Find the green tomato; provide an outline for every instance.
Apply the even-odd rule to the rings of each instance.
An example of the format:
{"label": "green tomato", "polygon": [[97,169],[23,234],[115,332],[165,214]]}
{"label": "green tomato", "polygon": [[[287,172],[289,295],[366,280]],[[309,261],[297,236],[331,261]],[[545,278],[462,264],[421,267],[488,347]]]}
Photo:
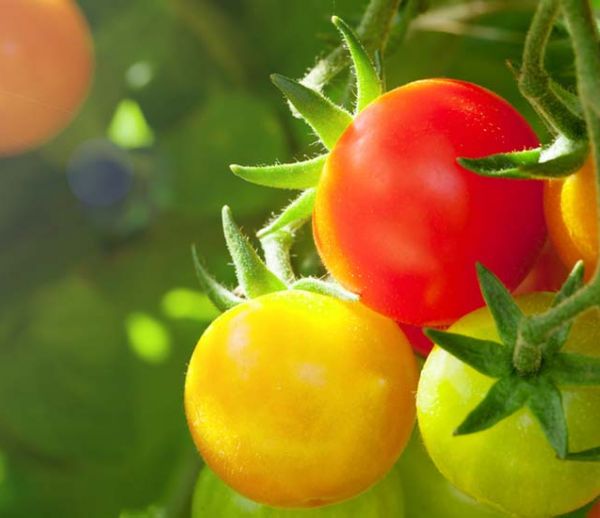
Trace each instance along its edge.
{"label": "green tomato", "polygon": [[404,518],[404,503],[401,477],[397,467],[393,468],[383,480],[359,496],[341,503],[319,508],[305,509],[277,509],[256,503],[240,495],[224,483],[209,469],[205,467],[200,474],[195,489],[192,506],[192,518],[218,517],[223,518],[251,517],[256,518]]}
{"label": "green tomato", "polygon": [[[483,398],[495,380],[483,375],[436,346],[426,362],[421,375],[417,397],[417,404],[419,424],[427,450],[439,470],[457,487],[478,500],[488,503],[511,514],[526,517],[549,517],[574,510],[593,500],[600,492],[600,463],[558,460],[537,422],[527,407],[523,408],[488,430],[464,436],[453,436],[453,431]],[[569,430],[571,451],[578,451],[598,446],[600,442],[600,387],[563,387],[563,399]],[[576,319],[564,350],[596,357],[600,357],[600,310],[590,310]],[[466,315],[451,327],[449,331],[484,339],[498,341],[496,327],[488,309],[483,308]],[[538,313],[548,308],[553,298],[552,294],[536,293],[521,297],[516,301],[526,314]]]}
{"label": "green tomato", "polygon": [[406,518],[508,518],[508,516],[474,500],[457,489],[439,472],[427,454],[420,435],[415,428],[412,438],[402,454],[398,463],[404,490],[405,510]]}

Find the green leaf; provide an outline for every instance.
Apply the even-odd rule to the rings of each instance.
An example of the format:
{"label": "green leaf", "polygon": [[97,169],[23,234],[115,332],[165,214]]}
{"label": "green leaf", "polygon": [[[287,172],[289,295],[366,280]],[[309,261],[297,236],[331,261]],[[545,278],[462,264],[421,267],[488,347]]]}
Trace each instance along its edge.
{"label": "green leaf", "polygon": [[565,460],[575,461],[600,462],[600,446],[593,448],[577,452],[570,452],[565,456]]}
{"label": "green leaf", "polygon": [[288,205],[285,209],[266,226],[256,234],[261,240],[271,234],[272,234],[285,228],[289,228],[294,231],[301,226],[311,217],[314,205],[316,194],[316,189],[312,188],[305,191]]}
{"label": "green leaf", "polygon": [[356,113],[360,112],[370,103],[381,95],[383,91],[383,87],[377,71],[367,52],[352,29],[343,20],[336,16],[332,16],[332,22],[343,36],[352,60],[357,82],[357,92]]}
{"label": "green leaf", "polygon": [[275,274],[268,270],[266,266],[248,240],[242,233],[234,221],[229,207],[225,206],[222,211],[223,227],[225,237],[229,251],[233,260],[239,284],[248,298],[253,298],[265,294],[286,289],[286,286]]}
{"label": "green leaf", "polygon": [[300,279],[292,284],[289,288],[299,290],[308,291],[337,298],[342,300],[357,301],[359,300],[359,296],[346,290],[342,287],[332,282],[326,281],[319,279],[307,277],[307,278]]}
{"label": "green leaf", "polygon": [[327,149],[331,149],[335,144],[343,132],[352,122],[352,116],[346,111],[332,102],[320,93],[305,86],[294,80],[278,74],[273,74],[271,78],[273,82],[315,131]]}
{"label": "green leaf", "polygon": [[496,154],[481,158],[458,158],[457,161],[461,166],[468,170],[483,176],[511,178],[527,178],[519,169],[524,165],[537,163],[541,153],[541,147],[535,149]]}
{"label": "green leaf", "polygon": [[512,364],[510,351],[504,346],[495,342],[475,338],[467,336],[434,329],[427,328],[423,331],[430,339],[440,347],[460,360],[466,363],[481,373],[488,376],[496,378],[506,376],[512,372]]}
{"label": "green leaf", "polygon": [[242,298],[238,297],[214,279],[203,265],[199,259],[195,245],[192,245],[192,254],[195,271],[202,289],[216,307],[222,312],[226,311],[244,301]]}
{"label": "green leaf", "polygon": [[485,397],[477,407],[469,413],[467,417],[455,431],[453,435],[463,435],[482,431],[491,427],[511,415],[524,406],[529,396],[529,390],[527,386],[523,381],[516,377],[507,377],[499,380],[492,386]]}
{"label": "green leaf", "polygon": [[561,460],[567,455],[568,447],[568,432],[566,419],[562,403],[562,397],[559,389],[549,380],[543,377],[535,378],[535,388],[532,392],[529,400],[528,405],[540,424],[548,440]]}
{"label": "green leaf", "polygon": [[476,266],[480,286],[484,299],[489,307],[497,327],[500,338],[505,345],[512,349],[516,343],[518,327],[523,315],[510,293],[496,276],[479,262]]}
{"label": "green leaf", "polygon": [[230,165],[231,171],[237,176],[249,182],[260,185],[269,187],[289,189],[304,189],[316,186],[320,177],[328,155],[322,155],[305,161],[286,164],[277,164],[266,166],[243,166],[235,164]]}
{"label": "green leaf", "polygon": [[600,358],[581,355],[573,353],[560,353],[553,357],[547,371],[549,375],[556,384],[561,385],[577,385],[592,386],[600,384]]}

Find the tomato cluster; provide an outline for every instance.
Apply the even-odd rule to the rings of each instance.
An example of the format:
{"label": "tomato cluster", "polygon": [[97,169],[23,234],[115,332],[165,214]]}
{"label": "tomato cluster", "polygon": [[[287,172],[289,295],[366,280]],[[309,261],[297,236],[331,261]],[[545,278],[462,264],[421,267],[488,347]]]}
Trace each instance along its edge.
{"label": "tomato cluster", "polygon": [[[600,493],[600,463],[563,460],[567,452],[594,449],[600,428],[600,389],[576,384],[554,392],[554,357],[548,351],[533,372],[521,373],[505,342],[516,341],[516,327],[501,326],[514,316],[543,312],[555,302],[555,296],[538,290],[571,290],[577,269],[563,286],[567,273],[557,256],[571,263],[582,256],[594,268],[597,257],[595,214],[580,206],[581,195],[594,197],[594,172],[589,163],[577,174],[563,181],[518,180],[478,175],[464,168],[459,159],[526,150],[540,145],[524,118],[504,100],[480,86],[447,78],[418,81],[365,101],[367,79],[378,81],[366,56],[346,26],[337,21],[355,61],[359,90],[358,113],[355,118],[300,84],[276,77],[278,85],[319,134],[330,153],[302,164],[266,168],[266,173],[302,174],[287,185],[311,187],[268,230],[279,228],[293,235],[293,215],[312,208],[314,241],[327,271],[347,291],[315,279],[294,283],[285,267],[271,272],[224,215],[225,232],[241,288],[230,294],[198,265],[200,280],[226,312],[215,320],[198,342],[188,369],[185,388],[185,409],[192,436],[208,467],[199,478],[194,505],[194,515],[221,512],[223,516],[297,516],[299,508],[320,508],[314,516],[497,516],[548,517],[573,511],[593,501]],[[551,337],[567,358],[600,358],[600,309],[578,316],[568,334]],[[432,336],[466,340],[475,365],[485,354],[498,360],[478,369],[431,343],[420,327],[447,328],[449,333],[426,331]],[[425,473],[432,473],[447,508],[414,499]],[[478,418],[489,423],[463,435],[458,432],[473,408],[490,398],[499,400]],[[563,411],[570,435],[563,450],[557,448],[554,433]],[[404,451],[413,428],[415,405],[425,453],[418,435]],[[427,359],[419,377],[409,344]],[[400,457],[401,485],[389,472]],[[543,395],[561,408],[540,408]],[[528,294],[513,301],[506,288]],[[495,387],[525,387],[516,394]],[[509,297],[508,307],[497,308],[502,297]],[[266,256],[276,237],[263,244]],[[318,184],[308,184],[317,167]],[[264,184],[286,183],[269,177]],[[352,292],[358,300],[341,300]],[[491,309],[483,308],[482,292]],[[552,244],[546,242],[548,222]],[[398,497],[405,486],[405,503]],[[286,253],[281,245],[275,258]]]}

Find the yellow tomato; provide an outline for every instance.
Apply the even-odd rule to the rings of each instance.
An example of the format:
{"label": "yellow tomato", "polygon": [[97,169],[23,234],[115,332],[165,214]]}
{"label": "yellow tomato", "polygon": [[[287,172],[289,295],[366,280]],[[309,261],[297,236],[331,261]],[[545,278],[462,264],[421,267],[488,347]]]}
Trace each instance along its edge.
{"label": "yellow tomato", "polygon": [[314,507],[345,500],[369,488],[390,470],[409,438],[415,418],[414,394],[418,375],[415,360],[406,338],[395,323],[359,304],[312,293],[292,290],[266,295],[244,303],[228,311],[215,320],[198,342],[188,369],[185,387],[185,409],[192,437],[209,467],[238,492],[258,502],[277,507]]}
{"label": "yellow tomato", "polygon": [[93,59],[90,33],[88,27],[75,2],[71,0],[16,0],[0,2],[0,155],[8,155],[22,152],[40,145],[60,131],[73,117],[87,92],[91,76]]}
{"label": "yellow tomato", "polygon": [[563,180],[551,180],[546,183],[545,194],[545,211],[550,237],[561,258],[567,266],[571,267],[580,259],[584,260],[587,278],[591,277],[596,267],[598,259],[598,247],[595,176],[592,160],[590,157],[579,171]]}

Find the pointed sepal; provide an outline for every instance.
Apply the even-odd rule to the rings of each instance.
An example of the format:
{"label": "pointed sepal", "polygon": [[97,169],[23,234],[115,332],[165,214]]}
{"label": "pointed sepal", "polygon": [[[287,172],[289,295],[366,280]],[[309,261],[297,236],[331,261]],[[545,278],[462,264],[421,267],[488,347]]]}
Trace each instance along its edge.
{"label": "pointed sepal", "polygon": [[523,317],[523,313],[515,302],[511,294],[497,277],[493,273],[480,263],[477,263],[476,267],[480,286],[482,294],[490,310],[498,331],[501,341],[507,346],[512,349],[515,345],[517,337],[519,323]]}
{"label": "pointed sepal", "polygon": [[352,116],[342,108],[336,105],[320,93],[307,87],[296,81],[279,74],[273,74],[271,78],[273,82],[313,129],[319,137],[327,149],[331,149],[335,144],[343,132],[352,122]]}
{"label": "pointed sepal", "polygon": [[521,179],[527,177],[520,169],[522,166],[536,164],[540,157],[542,148],[535,148],[535,149],[490,155],[486,157],[478,158],[470,158],[462,157],[457,159],[457,163],[466,169],[482,176],[492,177],[513,178]]}
{"label": "pointed sepal", "polygon": [[548,374],[556,384],[570,386],[576,385],[583,386],[595,386],[600,385],[600,358],[571,353],[558,353],[552,359],[550,364],[547,369]]}
{"label": "pointed sepal", "polygon": [[480,339],[430,328],[426,328],[423,333],[440,347],[460,360],[469,365],[482,374],[495,378],[506,376],[512,372],[511,354],[508,348],[495,342]]}
{"label": "pointed sepal", "polygon": [[570,461],[591,462],[600,462],[600,446],[593,448],[577,452],[569,452],[565,457],[565,459]]}
{"label": "pointed sepal", "polygon": [[197,252],[196,247],[192,245],[192,256],[195,269],[198,280],[203,291],[214,305],[218,309],[222,312],[226,311],[239,304],[245,300],[237,296],[214,279],[199,259]]}
{"label": "pointed sepal", "polygon": [[268,269],[248,240],[242,233],[234,221],[229,207],[225,206],[222,212],[223,226],[226,242],[235,267],[236,274],[240,285],[245,295],[249,298],[253,298],[264,294],[287,289],[286,285],[273,273]]}
{"label": "pointed sepal", "polygon": [[383,93],[383,86],[374,64],[370,58],[367,52],[352,29],[341,19],[336,16],[332,16],[332,22],[341,34],[345,42],[352,60],[356,78],[357,88],[356,113],[360,112],[369,104]]}
{"label": "pointed sepal", "polygon": [[479,405],[473,409],[461,424],[455,430],[454,435],[461,435],[473,433],[485,430],[493,426],[499,422],[513,414],[525,405],[529,396],[529,390],[526,384],[522,380],[517,377],[506,377],[497,381],[490,389]]}
{"label": "pointed sepal", "polygon": [[555,179],[567,177],[580,169],[583,165],[589,154],[589,147],[588,142],[584,140],[576,141],[560,136],[549,146],[543,148],[540,158],[538,163],[530,164],[526,164],[520,167],[520,171],[529,178],[536,179]]}
{"label": "pointed sepal", "polygon": [[286,164],[277,164],[265,166],[243,166],[235,164],[230,165],[231,171],[237,176],[251,183],[269,187],[288,189],[306,189],[317,185],[328,155],[321,155],[308,160]]}
{"label": "pointed sepal", "polygon": [[272,220],[262,229],[256,235],[262,239],[285,228],[289,228],[290,230],[294,231],[306,222],[311,217],[314,205],[316,194],[316,189],[312,188],[305,191],[288,205],[281,213]]}
{"label": "pointed sepal", "polygon": [[299,280],[290,285],[290,289],[302,290],[329,296],[343,300],[354,301],[358,301],[359,297],[358,295],[348,291],[342,287],[335,283],[315,278],[307,277]]}
{"label": "pointed sepal", "polygon": [[546,437],[560,459],[564,459],[568,451],[568,432],[567,423],[562,403],[562,396],[560,390],[549,380],[544,377],[538,377],[533,382],[535,387],[531,394],[528,403],[529,408],[538,421]]}

